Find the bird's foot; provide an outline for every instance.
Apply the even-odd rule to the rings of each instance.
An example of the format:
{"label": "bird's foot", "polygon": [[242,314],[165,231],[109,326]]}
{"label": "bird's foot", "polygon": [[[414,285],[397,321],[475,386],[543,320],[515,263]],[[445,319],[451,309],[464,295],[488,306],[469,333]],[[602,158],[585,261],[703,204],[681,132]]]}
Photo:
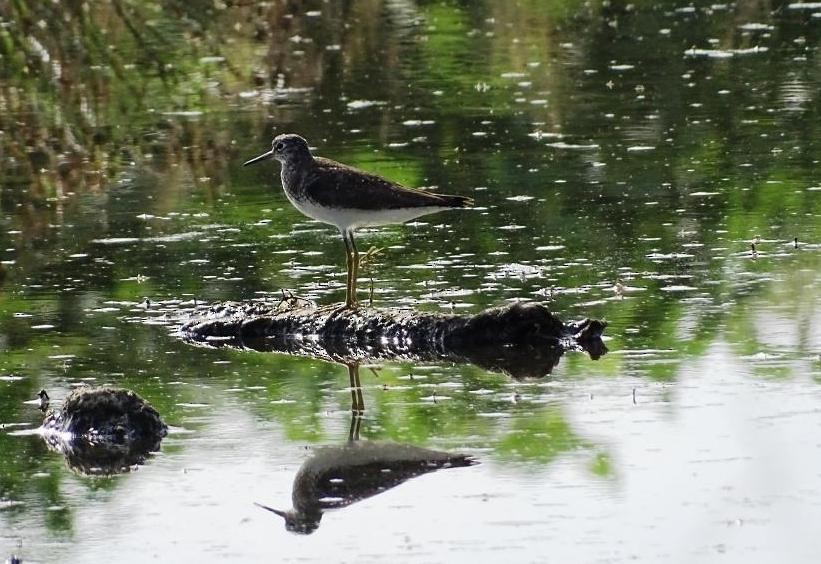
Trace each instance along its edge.
{"label": "bird's foot", "polygon": [[329,311],[329,317],[334,317],[343,313],[344,312],[352,312],[358,309],[358,303],[346,303],[339,305],[335,304],[321,307],[320,310],[322,312]]}

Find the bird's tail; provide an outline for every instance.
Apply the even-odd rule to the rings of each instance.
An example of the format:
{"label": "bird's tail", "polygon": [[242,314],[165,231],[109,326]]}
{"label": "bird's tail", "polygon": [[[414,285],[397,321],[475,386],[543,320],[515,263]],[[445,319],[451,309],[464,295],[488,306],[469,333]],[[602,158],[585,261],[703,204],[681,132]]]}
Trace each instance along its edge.
{"label": "bird's tail", "polygon": [[474,204],[474,199],[466,196],[450,195],[442,195],[440,196],[444,201],[446,206],[451,207],[457,208],[461,208],[472,207]]}

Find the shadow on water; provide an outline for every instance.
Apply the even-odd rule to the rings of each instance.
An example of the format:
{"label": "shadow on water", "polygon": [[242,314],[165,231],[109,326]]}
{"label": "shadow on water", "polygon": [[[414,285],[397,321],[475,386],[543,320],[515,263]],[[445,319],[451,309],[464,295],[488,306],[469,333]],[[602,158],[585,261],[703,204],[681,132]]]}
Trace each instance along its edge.
{"label": "shadow on water", "polygon": [[292,493],[293,508],[287,511],[279,510],[259,503],[255,504],[283,518],[288,531],[301,534],[312,534],[318,527],[325,511],[343,508],[392,489],[415,477],[443,469],[472,466],[479,462],[467,455],[433,450],[396,442],[361,440],[360,427],[365,408],[359,375],[359,363],[348,363],[347,367],[350,378],[352,399],[351,418],[348,440],[341,446],[324,446],[315,449],[313,455],[301,465],[294,479]]}

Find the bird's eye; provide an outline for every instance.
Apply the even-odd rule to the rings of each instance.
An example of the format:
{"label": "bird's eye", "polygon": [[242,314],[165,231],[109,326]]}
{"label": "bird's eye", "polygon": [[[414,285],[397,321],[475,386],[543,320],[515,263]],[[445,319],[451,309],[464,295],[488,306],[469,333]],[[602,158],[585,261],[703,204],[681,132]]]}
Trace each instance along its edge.
{"label": "bird's eye", "polygon": [[277,142],[274,147],[274,149],[276,152],[280,152],[282,151],[284,147],[284,143],[280,142]]}

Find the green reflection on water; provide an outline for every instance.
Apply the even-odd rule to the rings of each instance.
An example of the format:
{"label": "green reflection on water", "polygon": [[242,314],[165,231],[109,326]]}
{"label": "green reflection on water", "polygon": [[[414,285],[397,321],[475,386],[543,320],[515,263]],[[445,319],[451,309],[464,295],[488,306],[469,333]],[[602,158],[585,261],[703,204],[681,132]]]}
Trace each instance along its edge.
{"label": "green reflection on water", "polygon": [[[373,273],[376,306],[413,303],[421,310],[471,312],[515,298],[546,299],[562,317],[606,317],[611,353],[595,363],[580,355],[565,356],[555,377],[559,381],[629,377],[674,383],[686,366],[724,342],[761,378],[819,378],[808,314],[818,308],[819,218],[818,22],[793,9],[772,13],[766,3],[742,3],[725,11],[697,1],[692,15],[638,1],[631,6],[561,2],[420,3],[409,14],[377,1],[322,4],[321,19],[300,12],[286,19],[281,5],[216,8],[211,2],[102,4],[85,11],[82,2],[70,2],[58,18],[51,3],[0,3],[0,106],[0,250],[0,373],[25,377],[0,383],[4,423],[36,423],[40,413],[24,403],[42,387],[60,392],[83,380],[133,387],[174,425],[205,434],[220,426],[190,404],[239,405],[263,421],[275,421],[287,440],[298,444],[338,440],[326,414],[347,410],[345,369],[315,360],[189,348],[168,335],[165,327],[141,324],[143,299],[249,300],[287,288],[327,304],[344,292],[342,242],[330,229],[306,222],[281,196],[275,168],[241,169],[240,163],[269,145],[272,132],[300,131],[324,154],[401,181],[474,196],[482,210],[430,216],[419,224],[363,233],[362,241],[386,249]],[[605,477],[618,473],[605,449],[570,424],[558,399],[511,404],[511,381],[469,366],[415,367],[399,364],[365,377],[369,412],[363,431],[371,438],[482,449],[504,464],[547,464],[578,449],[587,452],[589,473]],[[1,498],[25,500],[28,505],[3,513],[10,523],[32,507],[65,506],[65,510],[37,513],[55,534],[71,531],[71,509],[64,493],[69,475],[39,441],[2,435]],[[767,318],[780,317],[782,330],[798,338],[770,345]],[[767,21],[775,32],[744,31],[739,25]],[[692,46],[728,56],[687,55]],[[628,289],[622,300],[612,289],[619,279]],[[729,56],[758,44],[767,51]],[[165,455],[185,450],[183,437]],[[115,489],[117,480],[88,486]],[[508,415],[509,427],[488,414]],[[757,236],[758,257],[747,254]]]}

